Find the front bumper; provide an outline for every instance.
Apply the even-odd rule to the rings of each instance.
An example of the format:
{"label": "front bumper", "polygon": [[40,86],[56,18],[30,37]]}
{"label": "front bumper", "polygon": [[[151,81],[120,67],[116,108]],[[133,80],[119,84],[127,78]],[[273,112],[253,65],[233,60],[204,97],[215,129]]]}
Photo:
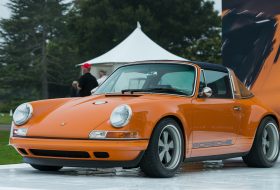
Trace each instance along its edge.
{"label": "front bumper", "polygon": [[[59,139],[37,138],[26,138],[12,137],[10,140],[10,144],[23,156],[26,163],[41,165],[63,166],[78,167],[133,167],[137,165],[141,159],[144,152],[147,148],[149,140],[91,140],[69,139]],[[100,153],[107,156],[99,156],[95,153]]]}

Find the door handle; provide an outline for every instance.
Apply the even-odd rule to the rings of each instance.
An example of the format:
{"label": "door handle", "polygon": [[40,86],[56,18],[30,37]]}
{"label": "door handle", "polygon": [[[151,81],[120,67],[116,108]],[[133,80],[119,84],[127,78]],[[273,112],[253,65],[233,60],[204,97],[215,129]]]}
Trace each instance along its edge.
{"label": "door handle", "polygon": [[239,106],[234,106],[233,109],[235,111],[241,111],[241,107]]}

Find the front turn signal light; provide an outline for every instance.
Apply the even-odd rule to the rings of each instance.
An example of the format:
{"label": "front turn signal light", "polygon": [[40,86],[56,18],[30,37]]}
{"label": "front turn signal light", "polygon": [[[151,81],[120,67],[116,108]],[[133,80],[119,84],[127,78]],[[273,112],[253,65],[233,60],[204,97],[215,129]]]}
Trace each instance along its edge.
{"label": "front turn signal light", "polygon": [[89,138],[92,139],[123,139],[135,139],[139,138],[138,133],[139,132],[125,131],[93,131],[89,134]]}
{"label": "front turn signal light", "polygon": [[16,137],[25,137],[27,134],[28,128],[16,128],[18,129],[13,129],[13,136]]}
{"label": "front turn signal light", "polygon": [[137,132],[123,131],[108,131],[106,137],[106,138],[113,139],[134,139],[138,138],[138,134]]}

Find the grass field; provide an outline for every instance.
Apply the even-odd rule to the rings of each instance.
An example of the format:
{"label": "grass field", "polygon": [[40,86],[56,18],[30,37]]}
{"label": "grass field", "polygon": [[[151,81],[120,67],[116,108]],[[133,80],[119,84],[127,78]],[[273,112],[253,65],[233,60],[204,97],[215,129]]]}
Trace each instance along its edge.
{"label": "grass field", "polygon": [[4,113],[0,113],[0,124],[5,124],[10,125],[12,121],[12,117],[8,114],[6,113],[2,114]]}
{"label": "grass field", "polygon": [[16,151],[14,148],[8,145],[10,132],[8,131],[0,131],[0,165],[7,164],[11,164],[20,163],[22,162],[22,158],[21,157]]}

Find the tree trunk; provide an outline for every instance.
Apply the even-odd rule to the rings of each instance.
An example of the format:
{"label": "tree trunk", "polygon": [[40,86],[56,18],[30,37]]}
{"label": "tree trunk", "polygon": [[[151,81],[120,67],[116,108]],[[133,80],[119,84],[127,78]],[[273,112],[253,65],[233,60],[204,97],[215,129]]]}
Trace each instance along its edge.
{"label": "tree trunk", "polygon": [[48,90],[48,78],[47,73],[48,75],[47,68],[47,61],[46,56],[47,58],[46,45],[46,34],[45,29],[43,26],[43,31],[42,48],[42,58],[41,62],[42,74],[41,78],[42,86],[42,97],[43,99],[47,99],[49,97]]}

